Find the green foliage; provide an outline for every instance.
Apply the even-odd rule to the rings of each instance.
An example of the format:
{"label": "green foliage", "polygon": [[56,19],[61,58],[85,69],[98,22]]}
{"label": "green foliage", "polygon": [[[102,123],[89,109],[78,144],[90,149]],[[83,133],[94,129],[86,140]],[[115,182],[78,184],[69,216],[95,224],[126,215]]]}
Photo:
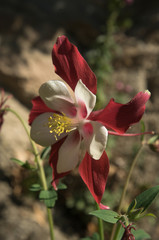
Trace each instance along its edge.
{"label": "green foliage", "polygon": [[97,233],[95,233],[91,236],[93,237],[87,237],[80,239],[83,240],[100,240],[99,234]]}
{"label": "green foliage", "polygon": [[63,190],[67,189],[67,185],[63,183],[61,181],[59,182],[57,188],[58,186],[58,190]]}
{"label": "green foliage", "polygon": [[118,213],[115,212],[110,210],[97,210],[90,213],[90,214],[95,216],[101,219],[106,222],[112,223],[116,223],[119,219],[119,217]]}
{"label": "green foliage", "polygon": [[41,185],[37,183],[34,184],[33,183],[29,189],[30,191],[34,191],[34,192],[42,190],[41,189]]}
{"label": "green foliage", "polygon": [[125,230],[122,226],[120,229],[116,240],[121,240]]}
{"label": "green foliage", "polygon": [[13,158],[9,159],[22,167],[26,169],[32,170],[36,170],[35,166],[32,165],[27,162],[29,161],[24,162],[20,160],[15,158]]}
{"label": "green foliage", "polygon": [[43,201],[44,201],[45,205],[49,208],[53,208],[57,199],[57,192],[54,190],[42,190],[41,192],[40,190],[39,199]]}
{"label": "green foliage", "polygon": [[44,148],[42,152],[41,153],[40,158],[42,159],[46,159],[49,155],[51,150],[51,146],[47,146],[49,147]]}
{"label": "green foliage", "polygon": [[156,136],[151,137],[148,142],[150,149],[155,152],[159,152],[159,135],[154,135]]}
{"label": "green foliage", "polygon": [[151,239],[150,235],[143,230],[142,229],[136,230],[131,229],[133,230],[131,231],[135,238],[135,240],[141,240],[146,239],[144,240],[148,239]]}
{"label": "green foliage", "polygon": [[151,188],[150,188],[147,190],[138,195],[135,200],[133,200],[128,209],[128,214],[129,214],[133,211],[137,209],[142,209],[141,213],[145,211],[150,205],[152,202],[156,197],[159,192],[159,185],[156,186]]}
{"label": "green foliage", "polygon": [[154,135],[156,136],[151,137],[148,142],[148,144],[152,144],[156,142],[159,138],[159,136],[158,135]]}

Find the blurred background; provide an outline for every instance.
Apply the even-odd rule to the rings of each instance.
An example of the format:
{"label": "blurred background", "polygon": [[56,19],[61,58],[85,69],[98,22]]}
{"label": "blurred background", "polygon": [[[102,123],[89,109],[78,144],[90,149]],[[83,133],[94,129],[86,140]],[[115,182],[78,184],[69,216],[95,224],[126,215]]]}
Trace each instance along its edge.
{"label": "blurred background", "polygon": [[[147,130],[159,132],[158,120],[159,116],[158,108],[159,102],[159,0],[44,0],[0,0],[0,87],[13,96],[7,104],[18,112],[27,122],[32,98],[38,94],[38,89],[42,83],[52,79],[60,79],[54,72],[51,56],[52,47],[57,37],[64,34],[76,45],[95,73],[98,80],[97,109],[104,107],[112,96],[117,101],[124,103],[128,102],[137,92],[149,89],[152,95],[146,107],[146,113],[143,118]],[[14,157],[24,161],[33,159],[30,149],[30,145],[23,129],[19,123],[11,113],[6,113],[5,121],[0,134],[0,239],[7,240],[24,240],[49,239],[49,232],[47,224],[45,208],[42,203],[39,203],[37,194],[30,193],[28,188],[38,177],[33,173],[23,169],[12,162],[9,158]],[[90,236],[97,231],[97,220],[87,214],[94,209],[94,203],[76,170],[62,181],[68,185],[68,190],[60,191],[59,198],[53,211],[55,222],[55,240],[79,239],[85,236]],[[118,206],[120,195],[124,182],[124,178],[140,143],[140,137],[130,138],[125,138],[110,136],[108,142],[107,151],[110,161],[110,171],[106,191],[102,202],[115,210]],[[140,156],[139,161],[131,180],[125,205],[125,210],[135,196],[149,187],[159,184],[159,176],[158,152],[153,152],[147,145]],[[143,228],[151,235],[153,240],[158,240],[159,232],[159,221],[152,218],[146,218],[138,223],[137,228]],[[154,212],[159,218],[159,197],[154,203],[149,211]],[[105,239],[109,239],[111,225],[107,225]],[[140,124],[132,128],[132,133],[141,131]],[[46,161],[46,169],[49,175],[51,170]]]}

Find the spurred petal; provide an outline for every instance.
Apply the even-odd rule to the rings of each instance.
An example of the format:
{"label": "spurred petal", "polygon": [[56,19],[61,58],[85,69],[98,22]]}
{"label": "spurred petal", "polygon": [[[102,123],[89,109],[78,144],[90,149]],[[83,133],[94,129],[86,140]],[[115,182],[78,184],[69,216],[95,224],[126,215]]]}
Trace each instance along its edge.
{"label": "spurred petal", "polygon": [[148,100],[150,97],[150,93],[147,91],[143,92],[139,92],[131,101],[126,104],[115,103],[113,99],[111,99],[108,105],[102,110],[94,112],[93,111],[89,117],[89,118],[94,121],[98,121],[108,128],[112,129],[119,133],[123,133],[133,124],[137,123],[141,118],[144,113],[145,109],[145,104]]}
{"label": "spurred petal", "polygon": [[87,134],[84,138],[85,143],[86,147],[86,149],[93,159],[97,160],[100,159],[101,155],[102,155],[104,150],[105,150],[107,141],[108,133],[107,129],[100,123],[98,122],[94,122],[92,121],[88,124],[91,124],[93,128],[93,130],[92,134]]}
{"label": "spurred petal", "polygon": [[[49,117],[53,115],[52,114],[51,112],[47,112],[47,113],[40,114],[33,122],[31,126],[31,134],[30,132],[31,137],[34,141],[40,145],[45,146],[49,146],[55,143],[56,143],[57,139],[56,141],[57,138],[54,133],[50,133],[50,130],[48,125]],[[59,137],[58,135],[58,140],[59,140],[66,136],[68,134],[64,132],[65,133],[61,133]]]}
{"label": "spurred petal", "polygon": [[107,210],[111,209],[110,208],[109,206],[105,205],[104,206],[101,202],[99,205],[100,209]]}
{"label": "spurred petal", "polygon": [[29,124],[31,125],[35,118],[41,114],[47,112],[54,112],[54,111],[46,106],[46,105],[38,95],[37,97],[35,97],[32,101],[33,106],[29,116]]}
{"label": "spurred petal", "polygon": [[76,130],[77,131],[72,131],[68,136],[65,141],[62,145],[60,149],[59,150],[57,166],[57,173],[61,173],[70,171],[74,169],[77,165],[79,161],[79,154],[80,148],[81,138],[78,131]]}
{"label": "spurred petal", "polygon": [[82,178],[85,183],[90,191],[94,198],[97,203],[100,203],[104,192],[107,180],[107,178],[109,170],[109,161],[105,151],[104,151],[100,159],[97,161],[91,158],[91,157],[87,152],[85,156],[85,157],[79,167],[79,171]]}
{"label": "spurred petal", "polygon": [[97,89],[97,82],[96,78],[94,74],[84,59],[79,52],[76,46],[70,43],[66,36],[62,36],[57,39],[57,41],[55,45],[54,45],[52,53],[53,63],[55,67],[55,71],[62,79],[68,83],[70,87],[74,90],[77,83],[80,78],[86,86],[87,86],[89,90],[95,94]]}
{"label": "spurred petal", "polygon": [[68,115],[74,116],[76,113],[75,103],[75,99],[74,94],[71,88],[70,89],[66,83],[65,85],[65,82],[58,80],[53,80],[45,83],[40,87],[39,92],[40,96],[47,106],[52,109],[56,111],[58,111],[64,113]]}
{"label": "spurred petal", "polygon": [[[96,96],[87,88],[85,84],[83,84],[82,80],[79,80],[76,86],[75,90],[75,94],[76,98],[79,103],[82,102],[85,104],[87,112],[87,115],[85,117],[89,115],[92,111],[95,105],[96,101]],[[81,111],[81,115],[82,115],[85,116],[84,115]]]}

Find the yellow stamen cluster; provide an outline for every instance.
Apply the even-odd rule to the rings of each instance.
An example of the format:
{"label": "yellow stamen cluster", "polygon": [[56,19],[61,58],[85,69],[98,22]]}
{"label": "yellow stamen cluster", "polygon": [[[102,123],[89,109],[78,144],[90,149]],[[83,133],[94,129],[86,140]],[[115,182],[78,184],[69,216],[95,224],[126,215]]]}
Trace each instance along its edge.
{"label": "yellow stamen cluster", "polygon": [[74,128],[72,120],[69,118],[64,114],[61,115],[56,113],[53,113],[52,116],[49,117],[48,122],[48,126],[50,130],[50,133],[54,133],[55,139],[57,140],[59,136],[63,133],[67,133],[73,130]]}

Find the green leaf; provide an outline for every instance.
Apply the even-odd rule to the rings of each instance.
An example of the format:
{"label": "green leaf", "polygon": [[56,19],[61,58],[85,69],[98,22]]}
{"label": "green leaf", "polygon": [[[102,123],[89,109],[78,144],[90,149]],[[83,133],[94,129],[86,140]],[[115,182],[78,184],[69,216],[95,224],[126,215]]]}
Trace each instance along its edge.
{"label": "green leaf", "polygon": [[98,233],[94,233],[92,237],[92,240],[100,240],[99,234]]}
{"label": "green leaf", "polygon": [[128,219],[131,221],[137,220],[145,216],[141,213],[143,213],[143,208],[138,208],[140,209],[135,209],[131,210],[128,214]]}
{"label": "green leaf", "polygon": [[28,189],[31,191],[40,191],[41,189],[41,188],[40,184],[34,184]]}
{"label": "green leaf", "polygon": [[148,213],[143,216],[149,216],[154,218],[158,218],[152,213]]}
{"label": "green leaf", "polygon": [[55,207],[54,206],[57,199],[57,192],[54,190],[42,190],[39,195],[39,199],[44,201],[45,205],[49,208]]}
{"label": "green leaf", "polygon": [[63,184],[65,183],[59,182],[58,187],[57,185],[58,189],[58,190],[62,190],[67,189],[67,185]]}
{"label": "green leaf", "polygon": [[120,229],[116,240],[121,240],[123,235],[125,231],[125,230],[122,226]]}
{"label": "green leaf", "polygon": [[37,169],[32,165],[29,164],[28,161],[24,162],[20,160],[15,158],[11,158],[10,160],[16,163],[22,167],[26,169],[33,170]]}
{"label": "green leaf", "polygon": [[98,233],[94,233],[92,237],[89,237],[81,238],[81,240],[100,240],[100,238]]}
{"label": "green leaf", "polygon": [[151,238],[151,236],[143,230],[142,229],[136,230],[131,229],[133,230],[131,231],[135,238],[135,240],[152,239]]}
{"label": "green leaf", "polygon": [[[143,192],[139,195],[136,198],[136,202],[135,209],[143,208],[143,212],[142,210],[143,213],[149,206],[155,198],[159,192],[159,185],[158,184],[157,186],[150,188],[147,190]],[[128,214],[131,211],[134,206],[135,202],[135,200],[133,200],[128,209]]]}
{"label": "green leaf", "polygon": [[154,141],[157,141],[159,138],[159,136],[158,135],[154,135],[156,136],[151,137],[148,142],[148,144],[152,144],[156,142]]}
{"label": "green leaf", "polygon": [[49,147],[44,148],[42,152],[41,153],[40,157],[42,158],[40,159],[44,159],[50,154],[51,148],[51,146],[47,146]]}
{"label": "green leaf", "polygon": [[50,199],[57,198],[57,194],[55,190],[42,190],[39,195],[39,199],[41,200]]}
{"label": "green leaf", "polygon": [[115,212],[110,210],[97,210],[90,213],[90,214],[95,216],[103,220],[104,221],[111,223],[116,223],[118,220],[118,215],[119,217],[118,213]]}
{"label": "green leaf", "polygon": [[49,208],[53,208],[55,205],[57,198],[55,199],[48,199],[44,200],[44,202],[48,209]]}

